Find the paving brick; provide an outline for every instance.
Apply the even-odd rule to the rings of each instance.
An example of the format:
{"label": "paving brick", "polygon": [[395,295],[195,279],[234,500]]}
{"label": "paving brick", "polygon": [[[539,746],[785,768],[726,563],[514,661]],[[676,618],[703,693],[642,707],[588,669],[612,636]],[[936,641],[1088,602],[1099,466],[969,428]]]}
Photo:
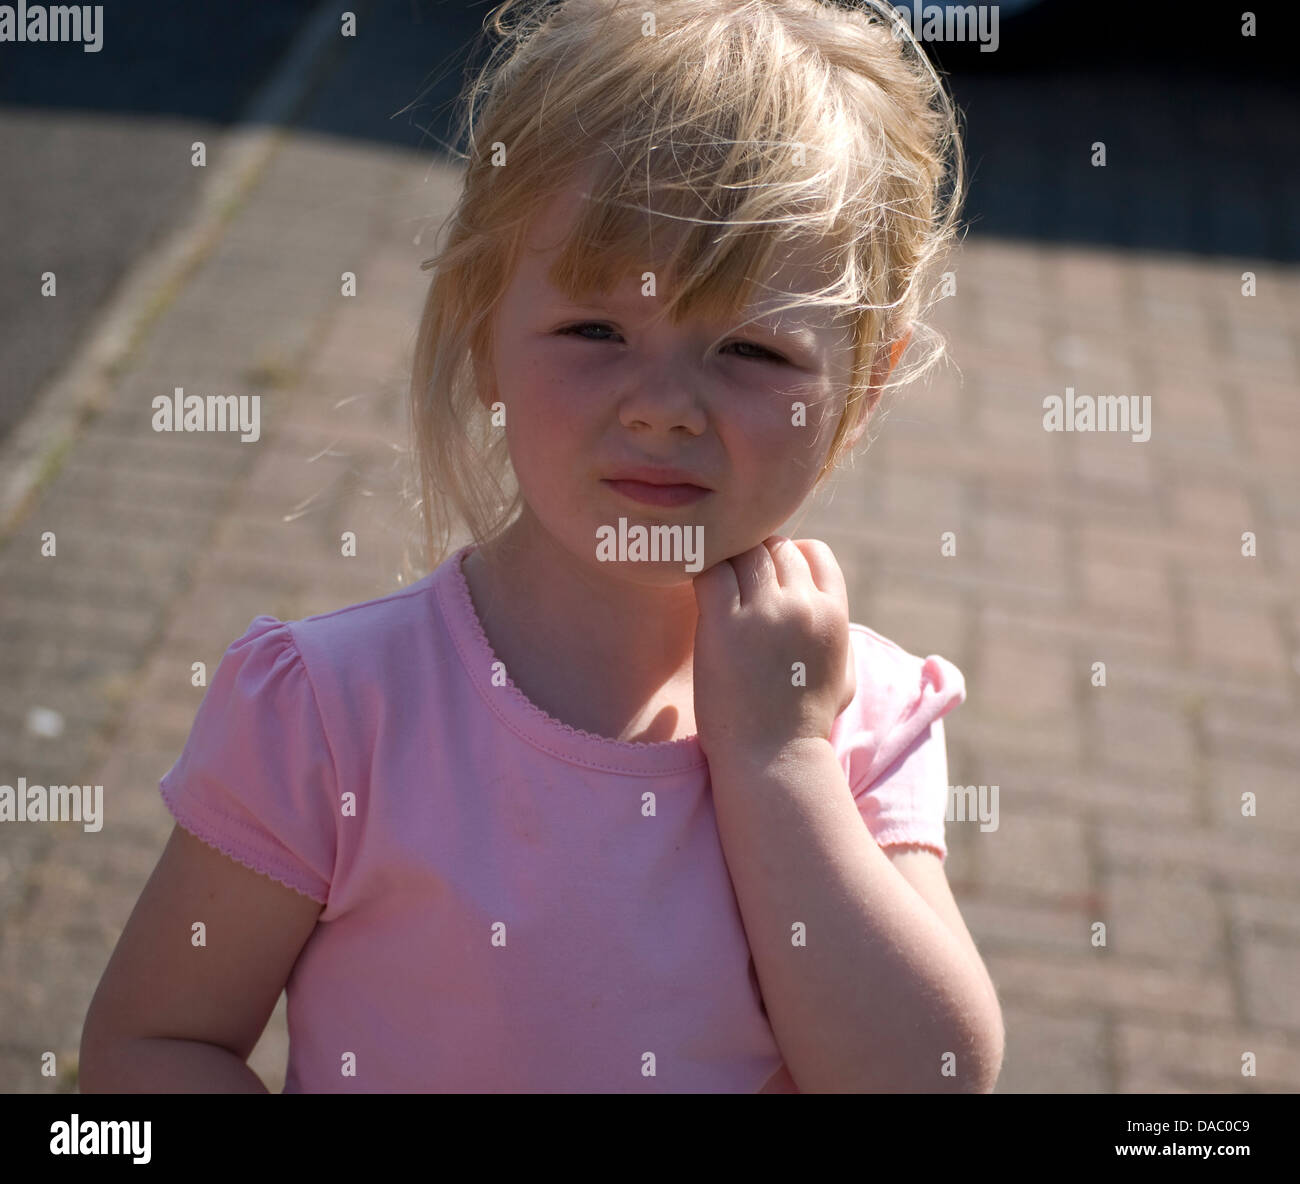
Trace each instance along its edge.
{"label": "paving brick", "polygon": [[979,559],[983,564],[996,569],[1003,578],[1009,577],[1019,584],[1040,586],[1051,589],[1064,589],[1066,576],[1065,541],[1060,525],[1026,515],[1013,516],[994,512],[985,512],[976,525],[976,533]]}
{"label": "paving brick", "polygon": [[[1216,382],[1202,371],[1197,380],[1191,382],[1156,372],[1154,379],[1142,393],[1151,395],[1151,443],[1157,443],[1163,455],[1167,455],[1167,445],[1173,438],[1219,448],[1233,438],[1233,426],[1228,402]],[[1185,356],[1185,366],[1191,359]]]}
{"label": "paving brick", "polygon": [[158,783],[179,757],[182,744],[178,742],[174,747],[159,746],[156,752],[137,757],[132,749],[146,741],[133,735],[123,739],[96,773],[97,780],[105,786],[104,829],[112,836],[123,834],[147,842],[159,853],[171,828],[172,819],[161,797]]}
{"label": "paving brick", "polygon": [[1230,383],[1227,388],[1231,391],[1235,402],[1240,406],[1258,415],[1274,417],[1293,426],[1300,422],[1300,407],[1296,404],[1294,383],[1256,381],[1249,383]]}
{"label": "paving brick", "polygon": [[[1188,1082],[1191,1090],[1208,1093],[1267,1092],[1297,1092],[1300,1088],[1300,1046],[1260,1030],[1227,1026],[1197,1030],[1156,1022],[1138,1022],[1125,1019],[1115,1023],[1115,1046],[1122,1074],[1135,1081],[1150,1080],[1153,1075],[1162,1075]],[[1243,1056],[1246,1052],[1256,1054],[1255,1077],[1242,1076]]]}
{"label": "paving brick", "polygon": [[1089,688],[1092,693],[1088,699],[1095,722],[1097,748],[1094,757],[1105,768],[1154,768],[1165,774],[1192,776],[1197,762],[1195,739],[1187,717],[1182,712],[1144,703],[1108,687]]}
{"label": "paving brick", "polygon": [[1240,945],[1240,976],[1244,998],[1245,1019],[1253,1025],[1300,1034],[1300,992],[1295,988],[1300,979],[1300,943],[1268,940],[1261,936],[1248,936]]}
{"label": "paving brick", "polygon": [[82,1025],[97,982],[112,950],[110,945],[89,934],[68,935],[59,924],[42,924],[41,917],[8,935],[0,950],[0,978],[17,1007],[5,1013],[21,1015],[23,1027],[7,1031],[9,1046],[33,1054],[32,1064],[39,1078],[39,1055],[44,1050],[54,1051],[61,1063],[77,1053]]}
{"label": "paving brick", "polygon": [[1073,726],[1075,684],[1085,677],[1086,671],[1076,668],[1070,651],[1049,645],[1028,646],[985,637],[979,651],[979,701],[976,707],[980,714],[1028,727]]}
{"label": "paving brick", "polygon": [[1068,814],[1055,815],[1042,813],[1040,804],[1032,800],[1032,785],[999,784],[997,830],[984,831],[976,821],[946,823],[949,829],[963,825],[976,833],[979,883],[984,891],[1015,891],[1040,897],[1043,904],[1079,896],[1093,890],[1083,823]]}
{"label": "paving brick", "polygon": [[[54,531],[58,537],[65,530],[94,522],[94,529],[108,537],[144,537],[185,550],[198,533],[205,531],[212,517],[205,511],[170,506],[160,500],[152,504],[138,503],[120,506],[113,503],[111,494],[88,492],[83,496],[58,486],[42,507],[41,520],[46,530]],[[66,548],[60,543],[59,554],[67,558]],[[106,504],[113,507],[111,513],[105,511]]]}
{"label": "paving brick", "polygon": [[1228,887],[1273,893],[1300,889],[1300,869],[1294,860],[1293,843],[1266,833],[1231,834],[1220,828],[1175,828],[1171,826],[1149,829],[1130,824],[1103,822],[1099,826],[1098,845],[1104,868],[1215,876]]}
{"label": "paving brick", "polygon": [[[60,744],[62,732],[77,730],[84,733],[96,730],[116,715],[116,704],[104,691],[102,685],[25,678],[13,683],[0,683],[0,737],[25,732],[29,733],[34,744],[55,747]],[[32,714],[36,709],[57,714],[62,731],[56,735],[46,735],[35,729]]]}
{"label": "paving brick", "polygon": [[1148,442],[1134,441],[1131,433],[1098,432],[1089,434],[1066,434],[1065,439],[1070,468],[1069,483],[1092,502],[1113,503],[1117,511],[1139,511],[1153,505],[1157,476],[1157,468]]}
{"label": "paving brick", "polygon": [[[208,641],[208,650],[219,644],[221,652],[246,632],[255,617],[268,610],[257,594],[246,587],[229,584],[214,579],[203,581],[192,591],[172,624],[173,635],[179,638],[201,638]],[[202,654],[196,654],[190,661],[211,661]],[[215,665],[209,665],[209,680],[215,671]]]}
{"label": "paving brick", "polygon": [[157,599],[165,603],[183,590],[183,573],[175,566],[152,573],[125,565],[97,566],[88,562],[59,534],[59,555],[46,558],[35,556],[22,559],[8,551],[0,560],[0,578],[7,598],[45,597],[52,594],[58,597],[98,600],[110,604],[130,605],[144,599]]}
{"label": "paving brick", "polygon": [[229,480],[220,473],[209,477],[201,468],[192,468],[184,473],[118,464],[103,466],[84,463],[78,458],[77,463],[70,465],[59,483],[60,492],[73,500],[91,499],[112,506],[115,514],[131,515],[144,525],[155,521],[154,515],[193,522],[196,516],[206,520],[222,508],[228,493]]}
{"label": "paving brick", "polygon": [[1290,468],[1294,466],[1296,456],[1300,454],[1300,429],[1278,423],[1275,418],[1251,409],[1246,416],[1246,430],[1249,446],[1253,454],[1263,463]]}
{"label": "paving brick", "polygon": [[1278,684],[1284,684],[1289,676],[1289,656],[1274,616],[1269,612],[1234,607],[1220,602],[1209,602],[1198,598],[1191,604],[1191,619],[1193,624],[1192,653],[1193,658],[1209,670],[1229,667],[1252,670]]}
{"label": "paving brick", "polygon": [[63,632],[73,632],[111,647],[117,652],[133,653],[152,641],[158,626],[157,613],[148,607],[128,604],[110,604],[71,592],[56,599],[52,597],[41,599],[31,597],[0,603],[0,634],[11,632],[55,640]]}
{"label": "paving brick", "polygon": [[1175,516],[1173,525],[1182,530],[1203,532],[1209,530],[1225,532],[1239,542],[1241,531],[1256,529],[1257,515],[1243,488],[1213,483],[1196,483],[1180,473],[1180,480],[1170,493]]}
{"label": "paving brick", "polygon": [[1189,569],[1197,565],[1210,568],[1214,574],[1224,574],[1230,577],[1239,577],[1243,572],[1239,537],[1234,541],[1226,535],[1174,533],[1166,529],[1140,529],[1113,520],[1084,522],[1079,525],[1079,544],[1085,552],[1120,561],[1129,555],[1137,555],[1141,564],[1177,561]]}
{"label": "paving brick", "polygon": [[878,592],[872,599],[870,615],[861,622],[894,641],[908,651],[923,656],[936,653],[946,657],[961,667],[966,658],[968,620],[965,607],[957,596],[920,589],[892,588]]}
{"label": "paving brick", "polygon": [[980,607],[979,627],[982,634],[1006,636],[1037,645],[1074,645],[1090,667],[1093,661],[1109,661],[1114,654],[1145,662],[1172,665],[1179,651],[1176,632],[1169,617],[1123,618],[1095,605],[1068,606],[1043,596],[1036,599],[1018,592],[1014,599],[987,597]]}
{"label": "paving brick", "polygon": [[1096,1012],[1073,1015],[1045,1014],[1026,1005],[1003,1005],[1006,1045],[1001,1073],[995,1090],[997,1094],[1050,1094],[1063,1093],[1098,1094],[1111,1092],[1106,1053],[1106,1020]]}
{"label": "paving brick", "polygon": [[1209,968],[1223,960],[1226,928],[1216,896],[1199,877],[1145,876],[1113,871],[1102,878],[1107,945],[1118,957],[1199,968]]}
{"label": "paving brick", "polygon": [[1219,698],[1206,703],[1203,715],[1203,723],[1210,755],[1226,759],[1263,759],[1288,767],[1300,767],[1300,705],[1281,703]]}
{"label": "paving brick", "polygon": [[[163,589],[169,588],[177,573],[184,573],[205,536],[201,531],[185,541],[167,540],[140,534],[123,534],[115,520],[104,523],[84,521],[56,523],[37,516],[29,520],[5,550],[3,562],[7,570],[16,565],[30,565],[28,571],[36,572],[39,543],[28,544],[41,529],[56,529],[57,556],[39,559],[41,564],[66,560],[88,572],[97,572],[113,567],[129,567],[155,587]],[[77,581],[79,587],[93,589],[96,583]],[[119,585],[107,579],[103,586],[111,589]]]}
{"label": "paving brick", "polygon": [[[1227,831],[1248,836],[1254,827],[1263,826],[1276,836],[1288,831],[1300,837],[1300,781],[1293,765],[1277,765],[1258,762],[1220,760],[1211,763],[1208,798],[1212,821]],[[1244,817],[1242,795],[1247,792],[1255,794],[1253,806],[1255,817]]]}
{"label": "paving brick", "polygon": [[1022,771],[1020,776],[1033,784],[1035,800],[1045,810],[1071,814],[1082,819],[1113,821],[1125,820],[1148,824],[1156,822],[1190,822],[1199,819],[1201,806],[1197,786],[1185,779],[1143,771],[1091,771],[1087,773],[1036,769]]}
{"label": "paving brick", "polygon": [[1078,566],[1082,577],[1083,595],[1100,609],[1130,616],[1142,616],[1166,612],[1169,600],[1169,585],[1163,564],[1148,561],[1138,564],[1126,564],[1100,559],[1091,559],[1082,555]]}
{"label": "paving brick", "polygon": [[1077,768],[1082,764],[1085,753],[1084,739],[1078,728],[1064,722],[1029,727],[976,715],[982,691],[979,679],[968,679],[968,718],[976,729],[976,741],[979,753],[986,765],[998,774],[994,779],[1006,784],[1012,783],[1018,770]]}
{"label": "paving brick", "polygon": [[972,411],[975,430],[980,440],[1001,453],[1017,455],[1021,471],[1027,467],[1041,479],[1046,475],[1058,455],[1058,442],[1051,438],[1052,434],[1045,431],[1042,424],[1042,394],[1022,398],[1017,404],[1008,404],[1005,398],[980,400],[973,405]]}
{"label": "paving brick", "polygon": [[1122,1073],[1117,1075],[1118,1084],[1114,1092],[1118,1094],[1155,1095],[1164,1094],[1190,1094],[1203,1091],[1195,1090],[1179,1083],[1173,1076],[1150,1071],[1138,1073]]}
{"label": "paving brick", "polygon": [[1063,301],[1072,304],[1100,304],[1113,309],[1121,307],[1126,303],[1130,271],[1117,256],[1075,248],[1064,248],[1053,251],[1048,257],[1050,282]]}
{"label": "paving brick", "polygon": [[1229,891],[1225,895],[1231,923],[1240,940],[1260,935],[1293,942],[1300,938],[1300,913],[1294,908],[1294,898],[1259,894],[1246,891]]}
{"label": "paving brick", "polygon": [[[1181,591],[1179,597],[1211,618],[1222,612],[1260,618],[1276,623],[1282,620],[1293,598],[1293,580],[1272,555],[1262,563],[1258,558],[1243,558],[1238,564],[1229,557],[1209,568],[1195,568],[1181,562],[1172,563],[1172,581]],[[1240,658],[1235,662],[1218,662],[1220,669],[1250,669]],[[1238,624],[1229,620],[1229,627],[1234,629],[1250,625],[1249,621]]]}
{"label": "paving brick", "polygon": [[981,950],[988,949],[1047,952],[1052,951],[1077,952],[1090,946],[1090,924],[1100,919],[1099,910],[1088,910],[1081,895],[1077,903],[1068,907],[1028,903],[1009,897],[991,898],[987,893],[962,896],[960,906],[963,918]]}
{"label": "paving brick", "polygon": [[1117,957],[1103,949],[1071,956],[1058,953],[1048,956],[988,951],[984,960],[1001,998],[1023,1005],[1092,1008],[1150,1019],[1165,1016],[1227,1020],[1234,1014],[1231,984],[1221,971],[1189,976],[1184,970],[1157,967]]}
{"label": "paving brick", "polygon": [[35,869],[32,880],[37,891],[23,918],[36,941],[65,941],[81,946],[88,942],[113,948],[162,850],[144,833],[112,825],[108,817],[115,804],[106,792],[104,830],[66,835],[48,857]]}

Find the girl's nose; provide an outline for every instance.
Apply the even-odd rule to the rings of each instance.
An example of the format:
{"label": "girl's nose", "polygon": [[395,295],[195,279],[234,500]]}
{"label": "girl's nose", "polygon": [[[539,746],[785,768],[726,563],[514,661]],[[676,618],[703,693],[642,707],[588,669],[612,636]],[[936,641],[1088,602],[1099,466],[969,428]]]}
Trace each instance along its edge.
{"label": "girl's nose", "polygon": [[666,432],[682,429],[695,436],[703,433],[707,425],[707,416],[700,397],[680,373],[672,374],[669,367],[659,367],[633,381],[621,394],[619,408],[620,421],[625,427]]}

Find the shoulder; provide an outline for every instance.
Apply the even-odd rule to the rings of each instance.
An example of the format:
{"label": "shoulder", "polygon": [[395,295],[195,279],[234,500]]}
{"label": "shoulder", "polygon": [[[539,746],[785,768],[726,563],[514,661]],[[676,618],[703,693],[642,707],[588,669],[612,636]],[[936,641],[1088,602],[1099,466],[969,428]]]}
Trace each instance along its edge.
{"label": "shoulder", "polygon": [[353,738],[361,745],[399,702],[412,708],[419,698],[413,690],[419,679],[441,666],[438,635],[433,623],[428,576],[404,589],[324,613],[286,621],[270,615],[255,616],[245,633],[227,648],[215,677],[212,698],[245,704],[249,719],[295,714],[320,720],[295,731],[314,733],[322,727],[336,753]]}
{"label": "shoulder", "polygon": [[433,636],[432,615],[435,610],[430,593],[431,575],[410,585],[386,594],[330,611],[284,622],[262,617],[253,622],[273,622],[266,639],[268,644],[288,638],[313,679],[330,680],[393,676],[410,667],[414,648]]}
{"label": "shoulder", "polygon": [[925,717],[927,723],[942,716],[966,699],[965,682],[962,672],[949,660],[935,653],[923,657],[913,654],[866,626],[850,622],[850,632],[858,684],[854,701],[847,710],[856,709],[862,719],[872,722],[877,728],[905,723],[911,719]]}
{"label": "shoulder", "polygon": [[835,721],[830,737],[856,793],[874,781],[890,766],[926,741],[942,745],[942,730],[939,721],[966,698],[964,675],[953,663],[939,655],[917,656],[863,624],[849,623],[857,686],[854,698]]}

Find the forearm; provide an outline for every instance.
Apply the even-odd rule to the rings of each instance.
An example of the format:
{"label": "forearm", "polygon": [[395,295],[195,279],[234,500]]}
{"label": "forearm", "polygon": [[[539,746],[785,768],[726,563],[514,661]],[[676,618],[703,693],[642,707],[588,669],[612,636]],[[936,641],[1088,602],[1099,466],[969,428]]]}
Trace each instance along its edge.
{"label": "forearm", "polygon": [[268,1093],[268,1089],[246,1063],[229,1050],[199,1041],[152,1037],[130,1039],[107,1046],[83,1057],[78,1090],[83,1093]]}
{"label": "forearm", "polygon": [[[723,846],[773,1032],[796,1084],[805,1092],[972,1092],[991,1089],[1000,1038],[1000,1017],[983,970],[931,908],[896,871],[863,822],[830,742],[803,740],[766,759],[709,757],[714,803]],[[942,1075],[947,1052],[955,1055],[954,1076]],[[802,923],[807,945],[795,944],[795,923]]]}

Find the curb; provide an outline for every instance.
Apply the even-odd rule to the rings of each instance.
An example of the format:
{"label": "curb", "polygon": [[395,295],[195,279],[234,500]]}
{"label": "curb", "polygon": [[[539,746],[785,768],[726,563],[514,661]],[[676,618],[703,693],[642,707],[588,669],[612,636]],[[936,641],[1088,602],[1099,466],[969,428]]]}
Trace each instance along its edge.
{"label": "curb", "polygon": [[102,409],[119,369],[172,297],[214,249],[231,218],[249,194],[288,134],[281,125],[290,121],[314,89],[321,73],[338,50],[338,5],[325,0],[314,11],[274,71],[219,142],[219,162],[202,183],[193,215],[131,264],[69,363],[50,381],[0,447],[0,546],[10,538],[41,490],[56,475],[84,425]]}

